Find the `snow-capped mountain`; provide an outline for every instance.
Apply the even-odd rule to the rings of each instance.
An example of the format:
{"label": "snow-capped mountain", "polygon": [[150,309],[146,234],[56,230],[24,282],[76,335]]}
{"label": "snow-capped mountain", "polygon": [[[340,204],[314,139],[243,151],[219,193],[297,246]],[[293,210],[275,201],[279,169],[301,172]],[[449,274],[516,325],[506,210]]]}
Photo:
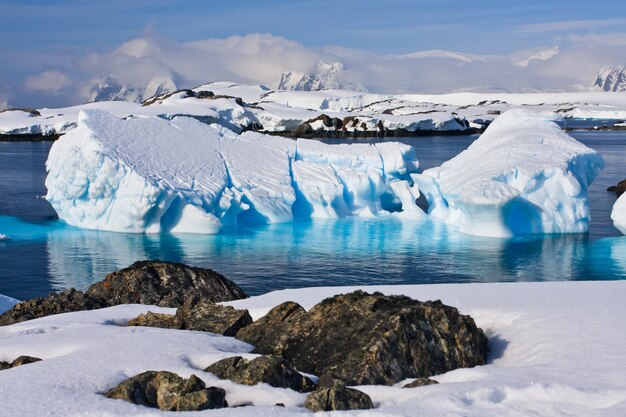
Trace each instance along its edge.
{"label": "snow-capped mountain", "polygon": [[148,98],[178,90],[175,84],[169,77],[154,77],[144,87],[131,86],[120,83],[115,76],[111,75],[100,77],[97,81],[89,90],[87,97],[87,102],[108,101],[120,101],[141,102]]}
{"label": "snow-capped mountain", "polygon": [[294,71],[288,71],[283,73],[277,87],[278,90],[307,91],[316,91],[328,89],[344,90],[365,92],[367,90],[359,83],[354,83],[341,79],[345,69],[344,65],[338,62],[331,64],[327,64],[321,61],[317,65],[315,73],[305,73]]}
{"label": "snow-capped mountain", "polygon": [[622,65],[620,66],[608,66],[601,69],[596,78],[594,85],[605,91],[620,92],[626,92],[626,66]]}

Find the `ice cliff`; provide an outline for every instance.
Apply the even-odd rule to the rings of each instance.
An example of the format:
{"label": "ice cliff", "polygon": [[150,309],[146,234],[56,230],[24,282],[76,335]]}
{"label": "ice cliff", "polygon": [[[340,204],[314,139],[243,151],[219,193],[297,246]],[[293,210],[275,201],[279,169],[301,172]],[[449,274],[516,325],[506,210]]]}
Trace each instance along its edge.
{"label": "ice cliff", "polygon": [[626,193],[623,193],[618,199],[614,205],[611,214],[611,218],[614,222],[614,226],[622,233],[626,235]]}
{"label": "ice cliff", "polygon": [[598,153],[573,139],[557,126],[555,114],[516,109],[506,112],[490,125],[483,135],[461,154],[437,167],[412,176],[417,185],[428,201],[430,216],[455,226],[465,233],[484,236],[507,236],[544,233],[574,233],[587,231],[590,217],[587,191],[587,187],[604,166],[604,161]]}

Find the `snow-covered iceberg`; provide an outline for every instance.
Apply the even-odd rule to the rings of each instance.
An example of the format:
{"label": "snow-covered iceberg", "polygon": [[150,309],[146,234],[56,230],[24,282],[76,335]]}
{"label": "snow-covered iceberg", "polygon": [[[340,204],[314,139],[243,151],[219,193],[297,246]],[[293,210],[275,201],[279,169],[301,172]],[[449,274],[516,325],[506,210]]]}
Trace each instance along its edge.
{"label": "snow-covered iceberg", "polygon": [[611,218],[613,221],[615,226],[621,233],[626,234],[626,193],[623,193],[618,199],[614,205],[611,214]]}
{"label": "snow-covered iceberg", "polygon": [[516,109],[505,113],[489,126],[485,133],[461,154],[439,166],[411,176],[428,201],[430,216],[456,226],[464,233],[485,236],[505,236],[546,233],[574,233],[587,231],[590,218],[587,187],[605,165],[601,155],[573,139],[558,127],[555,114]]}
{"label": "snow-covered iceberg", "polygon": [[250,132],[239,135],[219,125],[206,125],[192,118],[178,117],[171,120],[155,117],[122,119],[99,110],[85,110],[80,112],[77,128],[66,134],[53,145],[47,162],[46,197],[62,219],[69,224],[85,228],[125,232],[146,232],[217,233],[224,224],[289,222],[296,216],[337,217],[352,215],[371,216],[402,205],[402,198],[395,196],[393,183],[401,181],[408,182],[410,174],[417,171],[418,165],[414,148],[399,143],[342,145],[327,145],[315,141],[286,139]]}

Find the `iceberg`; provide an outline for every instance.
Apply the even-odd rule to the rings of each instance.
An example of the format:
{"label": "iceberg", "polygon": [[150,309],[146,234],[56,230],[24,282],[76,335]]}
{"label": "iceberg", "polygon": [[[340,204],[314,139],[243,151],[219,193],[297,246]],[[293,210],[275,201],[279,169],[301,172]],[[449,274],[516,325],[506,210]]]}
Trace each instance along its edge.
{"label": "iceberg", "polygon": [[208,125],[190,117],[134,117],[120,118],[100,110],[81,110],[76,127],[53,144],[47,162],[46,197],[63,221],[82,228],[133,233],[218,233],[224,225],[290,222],[296,217],[341,217],[351,215],[373,216],[400,208],[406,197],[394,195],[392,183],[410,180],[410,174],[417,172],[418,164],[414,148],[400,143],[339,145],[329,145],[315,141],[280,138],[249,131],[237,134],[217,124]]}
{"label": "iceberg", "polygon": [[614,226],[623,234],[626,234],[626,193],[623,193],[617,200],[613,207],[611,214],[611,218],[614,222]]}
{"label": "iceberg", "polygon": [[604,166],[603,158],[596,152],[573,139],[558,127],[557,114],[515,109],[506,112],[493,122],[481,137],[460,154],[442,165],[411,176],[429,204],[428,212],[431,217],[455,226],[462,232],[474,235],[500,237],[531,234],[572,233],[587,232],[590,217],[587,188]]}

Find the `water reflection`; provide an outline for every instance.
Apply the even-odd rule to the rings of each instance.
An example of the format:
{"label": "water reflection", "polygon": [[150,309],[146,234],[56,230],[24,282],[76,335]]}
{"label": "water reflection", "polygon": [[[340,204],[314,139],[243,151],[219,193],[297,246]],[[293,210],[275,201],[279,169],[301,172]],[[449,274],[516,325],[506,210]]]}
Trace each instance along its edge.
{"label": "water reflection", "polygon": [[340,219],[339,220],[271,225],[265,227],[228,229],[219,235],[136,235],[78,230],[73,228],[52,228],[46,233],[47,267],[50,285],[57,290],[69,287],[84,288],[111,272],[141,259],[162,259],[212,268],[237,282],[251,295],[284,288],[333,285],[394,284],[565,280],[596,279],[626,279],[626,238],[609,238],[592,241],[585,235],[571,235],[504,239],[475,237],[461,234],[440,224],[389,219],[382,220]]}

